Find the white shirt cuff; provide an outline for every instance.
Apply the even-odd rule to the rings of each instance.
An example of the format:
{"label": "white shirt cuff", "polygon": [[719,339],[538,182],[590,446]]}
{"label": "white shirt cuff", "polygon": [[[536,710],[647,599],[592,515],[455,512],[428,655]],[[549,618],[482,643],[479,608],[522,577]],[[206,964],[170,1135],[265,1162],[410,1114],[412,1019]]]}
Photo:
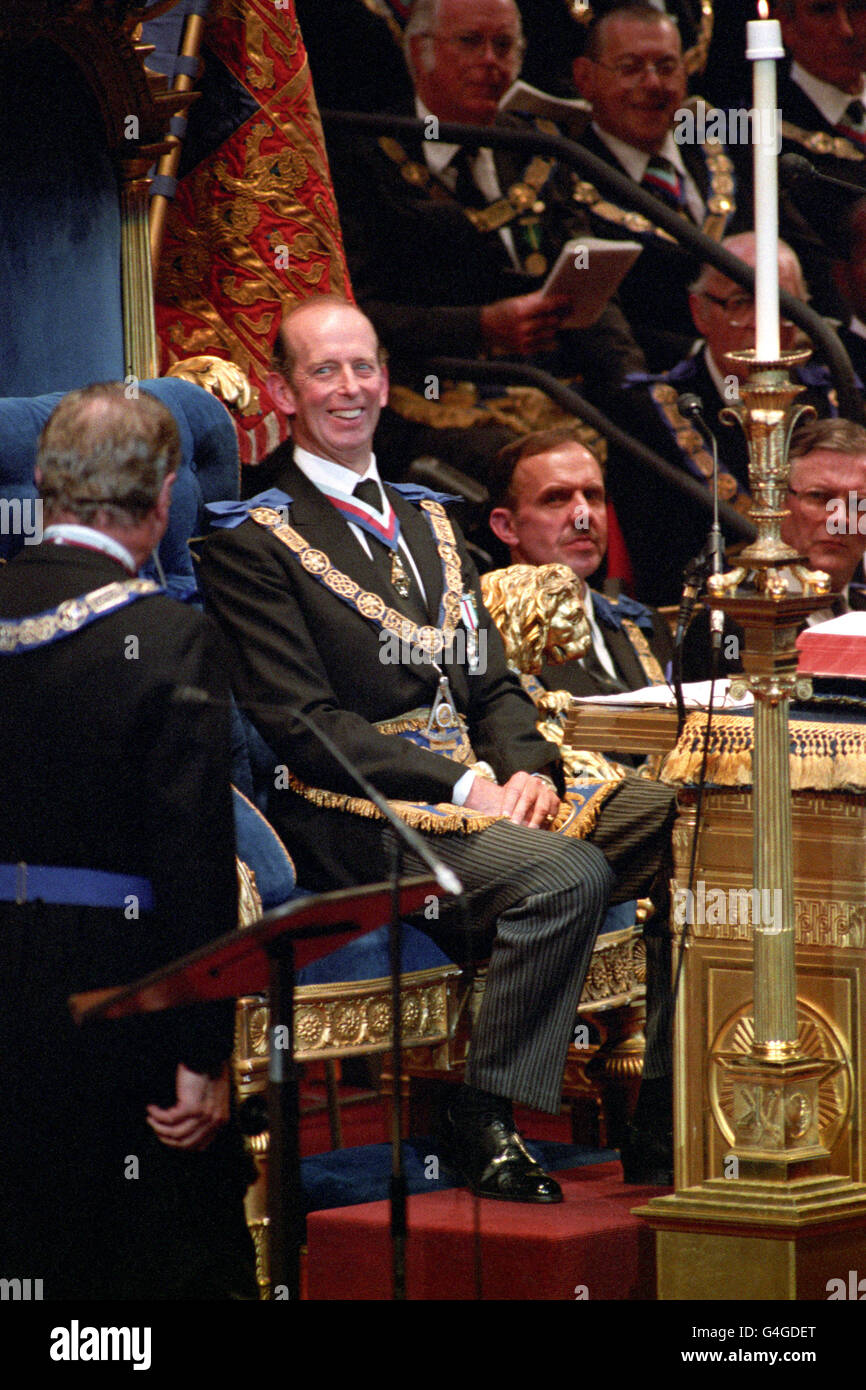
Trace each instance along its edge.
{"label": "white shirt cuff", "polygon": [[460,806],[464,805],[470,793],[476,774],[471,769],[464,772],[454,786],[450,800],[454,804]]}

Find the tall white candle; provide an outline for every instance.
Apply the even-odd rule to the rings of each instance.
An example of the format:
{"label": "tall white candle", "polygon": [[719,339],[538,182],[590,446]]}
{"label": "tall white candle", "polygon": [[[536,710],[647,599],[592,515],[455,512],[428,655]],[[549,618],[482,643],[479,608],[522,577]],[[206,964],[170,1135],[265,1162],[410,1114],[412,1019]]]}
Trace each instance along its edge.
{"label": "tall white candle", "polygon": [[778,360],[780,353],[778,257],[778,185],[776,61],[784,56],[779,21],[764,18],[747,22],[747,59],[753,61],[753,129],[754,221],[756,240],[756,360],[761,361]]}

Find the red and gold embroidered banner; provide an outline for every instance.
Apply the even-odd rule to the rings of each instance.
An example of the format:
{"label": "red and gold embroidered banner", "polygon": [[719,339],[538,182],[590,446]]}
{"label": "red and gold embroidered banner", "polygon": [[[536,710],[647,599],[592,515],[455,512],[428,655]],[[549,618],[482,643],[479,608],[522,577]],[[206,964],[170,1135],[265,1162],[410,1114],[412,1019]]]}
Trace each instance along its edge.
{"label": "red and gold embroidered banner", "polygon": [[155,293],[163,372],[182,358],[209,353],[238,363],[262,394],[256,413],[242,417],[239,431],[242,462],[256,462],[287,434],[285,418],[275,413],[263,389],[272,341],[282,309],[316,292],[351,293],[317,105],[292,0],[215,0],[205,33],[200,97],[191,110],[178,188],[168,216]]}

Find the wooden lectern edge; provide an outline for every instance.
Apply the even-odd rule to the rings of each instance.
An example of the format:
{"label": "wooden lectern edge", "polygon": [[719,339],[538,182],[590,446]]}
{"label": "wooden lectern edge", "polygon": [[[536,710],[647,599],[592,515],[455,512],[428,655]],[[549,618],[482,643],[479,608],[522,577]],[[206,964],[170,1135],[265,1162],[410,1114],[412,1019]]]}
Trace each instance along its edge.
{"label": "wooden lectern edge", "polygon": [[[161,977],[149,982],[150,976],[134,983],[79,993],[69,997],[68,1004],[74,1023],[81,1025],[94,1016],[110,1019],[124,1017],[129,1013],[152,1012],[199,1002],[201,998],[193,991],[185,998],[178,998]],[[179,960],[191,964],[206,959],[215,947],[221,944],[235,957],[254,952],[256,947],[278,933],[274,926],[296,911],[299,915],[315,901],[343,898],[352,892],[364,897],[368,893],[372,896],[390,891],[390,884],[378,883],[333,891],[288,901],[269,910],[258,922],[215,939]],[[444,892],[428,875],[414,875],[402,881],[403,891],[416,894],[421,890],[441,896]],[[130,1011],[120,1008],[124,1000],[137,995],[137,1006]],[[230,962],[225,962],[222,968],[209,968],[208,972],[214,979],[225,973]],[[334,930],[344,925],[340,906],[336,904]],[[162,977],[163,969],[153,972],[153,976]]]}
{"label": "wooden lectern edge", "polygon": [[74,1022],[79,1025],[84,1021],[90,1011],[98,1007],[107,1001],[124,993],[125,986],[94,990],[72,995],[69,1000],[69,1007]]}

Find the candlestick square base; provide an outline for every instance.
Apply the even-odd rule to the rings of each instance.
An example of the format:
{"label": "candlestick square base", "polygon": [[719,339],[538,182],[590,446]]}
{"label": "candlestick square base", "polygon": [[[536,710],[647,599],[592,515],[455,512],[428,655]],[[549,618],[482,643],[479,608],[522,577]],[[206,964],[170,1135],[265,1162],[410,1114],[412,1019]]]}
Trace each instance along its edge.
{"label": "candlestick square base", "polygon": [[819,1085],[837,1065],[829,1059],[798,1057],[778,1062],[763,1061],[752,1056],[715,1057],[716,1063],[729,1071],[732,1083],[733,1107],[734,1152],[739,1158],[748,1157],[757,1169],[759,1159],[776,1160],[781,1156],[793,1158],[800,1162],[807,1156],[818,1158],[829,1156],[819,1140]]}

